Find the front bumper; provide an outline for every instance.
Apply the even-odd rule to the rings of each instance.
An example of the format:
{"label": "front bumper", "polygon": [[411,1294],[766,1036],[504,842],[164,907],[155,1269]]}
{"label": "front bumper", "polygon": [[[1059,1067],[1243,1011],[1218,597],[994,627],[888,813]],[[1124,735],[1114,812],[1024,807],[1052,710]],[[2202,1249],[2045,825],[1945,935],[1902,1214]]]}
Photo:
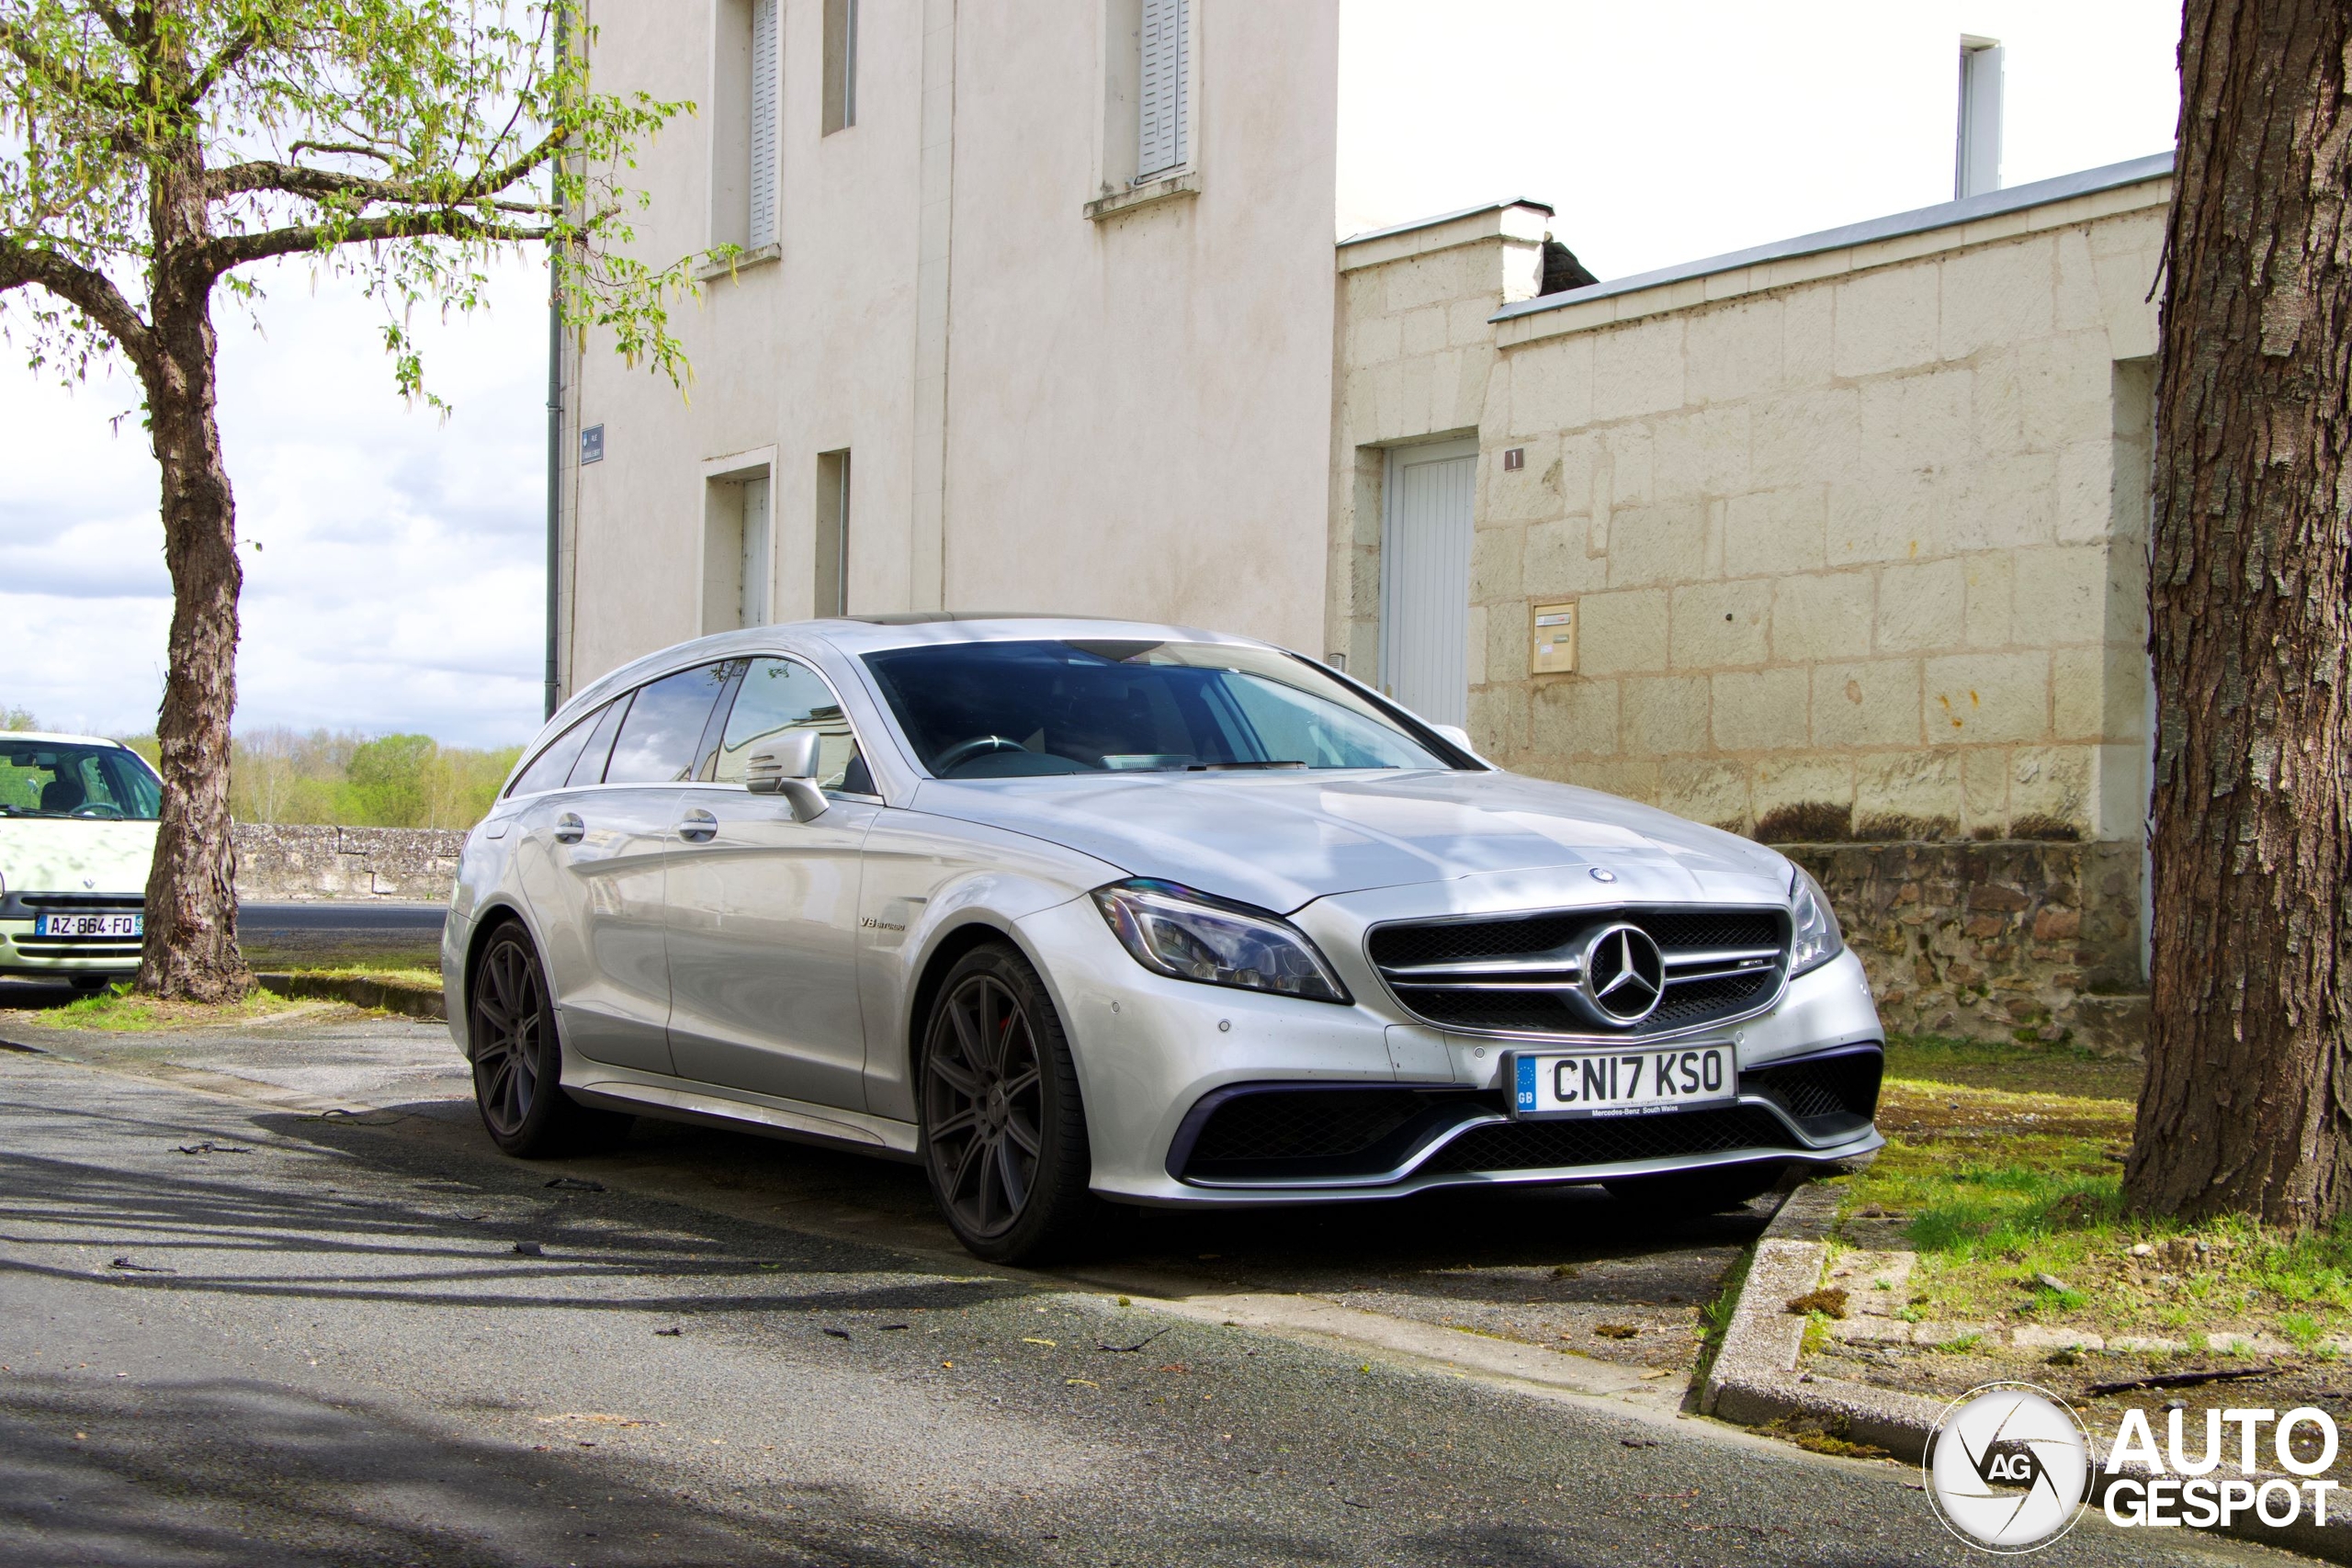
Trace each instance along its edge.
{"label": "front bumper", "polygon": [[[1883,1032],[1860,962],[1850,952],[1788,985],[1770,1010],[1688,1038],[1732,1043],[1743,1081],[1737,1100],[1675,1113],[1575,1122],[1515,1122],[1504,1113],[1499,1071],[1513,1043],[1398,1021],[1370,1006],[1325,1004],[1164,978],[1144,970],[1120,947],[1090,901],[1080,898],[1019,922],[1069,1029],[1087,1108],[1094,1190],[1126,1201],[1161,1205],[1330,1202],[1396,1197],[1441,1186],[1580,1183],[1767,1160],[1820,1165],[1853,1158],[1883,1146],[1871,1122]],[[1248,1091],[1382,1091],[1407,1112],[1358,1145],[1297,1160],[1196,1159],[1204,1123],[1220,1103]],[[1803,1115],[1759,1074],[1769,1068],[1869,1055],[1869,1103],[1836,1115]],[[1291,1151],[1319,1146],[1312,1134],[1293,1141]]]}
{"label": "front bumper", "polygon": [[0,919],[0,974],[21,976],[125,976],[135,973],[141,961],[141,944],[138,939],[47,938],[35,936],[35,921],[29,919],[18,920]]}

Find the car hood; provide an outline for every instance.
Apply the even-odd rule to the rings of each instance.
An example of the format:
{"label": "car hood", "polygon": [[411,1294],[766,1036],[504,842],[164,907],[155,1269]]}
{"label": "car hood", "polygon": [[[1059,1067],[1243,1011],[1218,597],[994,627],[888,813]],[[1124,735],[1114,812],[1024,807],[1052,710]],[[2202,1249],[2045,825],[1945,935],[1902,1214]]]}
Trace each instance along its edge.
{"label": "car hood", "polygon": [[0,818],[0,877],[6,892],[68,892],[142,893],[146,884],[158,825],[154,821]]}
{"label": "car hood", "polygon": [[1599,865],[1654,899],[1781,897],[1789,873],[1777,852],[1660,810],[1589,790],[1500,773],[1146,773],[960,782],[924,781],[913,803],[915,809],[1003,828],[1073,848],[1138,875],[1160,878],[1286,913],[1322,896],[1521,870]]}

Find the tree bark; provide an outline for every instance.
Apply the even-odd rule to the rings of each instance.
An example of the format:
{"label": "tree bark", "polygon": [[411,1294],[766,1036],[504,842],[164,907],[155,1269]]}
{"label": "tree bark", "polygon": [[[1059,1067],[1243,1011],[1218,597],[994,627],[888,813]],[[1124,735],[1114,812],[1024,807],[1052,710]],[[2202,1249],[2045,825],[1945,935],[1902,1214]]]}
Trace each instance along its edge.
{"label": "tree bark", "polygon": [[2346,984],[2352,964],[2344,888],[2352,856],[2352,714],[2347,714],[2347,570],[2352,519],[2352,241],[2345,211],[2352,183],[2352,108],[2346,97],[2348,10],[2337,0],[2188,0],[2180,60],[2183,93],[2162,319],[2151,570],[2151,634],[2158,699],[2153,837],[2154,952],[2148,1071],[2123,1186],[2137,1211],[2197,1218],[2230,1211],[2299,1228],[2328,1221],[2352,1201],[2352,1060]]}
{"label": "tree bark", "polygon": [[157,724],[163,787],[161,820],[146,892],[146,924],[138,987],[165,997],[214,1002],[242,997],[254,983],[238,945],[229,792],[242,570],[236,553],[232,495],[221,455],[216,404],[216,333],[209,313],[214,276],[193,254],[209,229],[199,159],[193,144],[153,184],[151,209],[156,249],[150,271],[153,355],[142,370],[155,456],[162,470],[161,517],[175,599],[165,689]]}

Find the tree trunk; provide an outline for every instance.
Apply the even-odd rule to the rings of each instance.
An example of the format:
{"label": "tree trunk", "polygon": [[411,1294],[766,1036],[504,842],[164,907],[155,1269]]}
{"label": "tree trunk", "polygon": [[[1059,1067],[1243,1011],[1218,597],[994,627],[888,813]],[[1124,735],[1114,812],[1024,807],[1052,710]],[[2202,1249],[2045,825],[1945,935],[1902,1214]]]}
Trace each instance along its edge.
{"label": "tree trunk", "polygon": [[158,724],[163,795],[161,820],[146,892],[146,925],[138,987],[160,996],[207,1001],[232,999],[250,990],[253,978],[239,950],[229,794],[242,569],[236,554],[232,497],[220,450],[216,405],[216,333],[209,316],[212,277],[180,259],[177,243],[202,239],[205,212],[191,150],[188,173],[159,177],[153,202],[158,254],[151,273],[153,356],[143,371],[154,451],[162,471],[161,509],[166,562],[175,587],[166,682]]}
{"label": "tree trunk", "polygon": [[2137,1211],[2195,1218],[2230,1211],[2299,1228],[2328,1221],[2352,1201],[2352,1061],[2346,979],[2352,972],[2343,886],[2352,854],[2352,716],[2346,713],[2352,423],[2352,235],[2345,222],[2352,156],[2352,106],[2346,103],[2348,10],[2336,0],[2188,0],[2181,59],[2182,99],[2159,367],[2151,595],[2157,718],[2153,846],[2154,955],[2148,1067],[2124,1190]]}

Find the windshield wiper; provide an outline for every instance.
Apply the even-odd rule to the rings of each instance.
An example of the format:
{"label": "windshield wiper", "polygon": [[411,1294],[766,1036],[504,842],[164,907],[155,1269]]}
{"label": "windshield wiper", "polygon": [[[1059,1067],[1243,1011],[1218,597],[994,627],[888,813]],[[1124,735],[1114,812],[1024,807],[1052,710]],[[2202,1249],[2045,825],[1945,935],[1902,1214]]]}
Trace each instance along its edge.
{"label": "windshield wiper", "polygon": [[1269,760],[1212,762],[1197,762],[1187,765],[1187,772],[1221,771],[1305,770],[1307,765],[1305,761],[1294,760],[1275,761]]}

